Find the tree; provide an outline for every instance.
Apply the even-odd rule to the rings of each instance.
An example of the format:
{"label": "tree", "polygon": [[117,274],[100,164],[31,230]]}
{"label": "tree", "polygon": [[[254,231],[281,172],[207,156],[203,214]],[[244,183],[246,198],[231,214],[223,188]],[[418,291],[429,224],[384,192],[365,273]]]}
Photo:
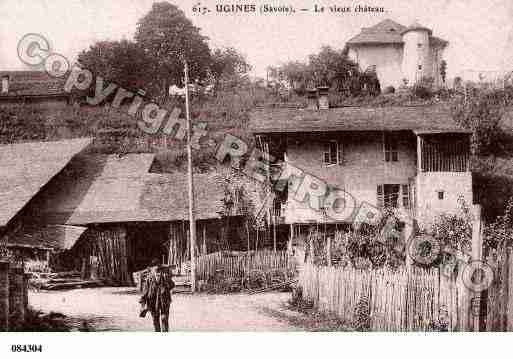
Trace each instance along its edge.
{"label": "tree", "polygon": [[215,49],[212,54],[211,58],[212,58],[210,66],[210,75],[214,83],[216,89],[223,83],[230,86],[236,86],[252,68],[250,64],[249,64],[244,56],[235,49],[230,47],[225,49]]}
{"label": "tree", "polygon": [[349,60],[343,51],[338,51],[328,46],[324,46],[318,54],[310,55],[308,67],[312,75],[312,79],[315,83],[316,86],[327,86],[334,87],[338,89],[342,89],[350,78],[359,72],[357,64]]}
{"label": "tree", "polygon": [[380,88],[375,83],[374,78],[365,73],[361,73],[357,65],[349,59],[345,50],[339,51],[328,46],[324,46],[319,53],[310,55],[307,63],[292,61],[285,63],[278,68],[268,68],[276,71],[276,76],[288,83],[293,90],[300,91],[309,88],[321,86],[328,86],[339,91],[357,88],[359,93],[367,82],[367,87]]}
{"label": "tree", "polygon": [[184,12],[174,5],[166,2],[153,3],[152,9],[138,22],[135,37],[136,43],[143,49],[146,54],[155,60],[151,62],[154,67],[146,70],[151,73],[154,80],[151,85],[166,97],[168,93],[168,89],[171,84],[183,85],[183,60],[188,60],[191,80],[203,80],[207,75],[209,65],[211,61],[210,50],[207,42],[207,38],[200,34],[200,29],[194,26],[190,20],[185,16]]}
{"label": "tree", "polygon": [[488,91],[474,89],[468,92],[466,98],[461,98],[453,104],[453,117],[456,122],[464,128],[472,130],[472,138],[471,146],[472,154],[476,156],[497,155],[503,150],[503,131],[500,126],[503,114],[503,102],[506,95],[504,91],[500,90]]}
{"label": "tree", "polygon": [[308,87],[312,79],[312,75],[308,65],[297,61],[290,61],[280,66],[280,71],[283,78],[289,83],[289,87],[297,91],[299,90],[303,90]]}
{"label": "tree", "polygon": [[151,67],[151,60],[139,46],[133,42],[126,40],[120,41],[101,41],[94,44],[87,50],[82,51],[78,56],[78,62],[85,68],[92,72],[97,76],[101,76],[109,82],[114,82],[124,88],[134,90],[147,87],[148,77],[147,67]]}

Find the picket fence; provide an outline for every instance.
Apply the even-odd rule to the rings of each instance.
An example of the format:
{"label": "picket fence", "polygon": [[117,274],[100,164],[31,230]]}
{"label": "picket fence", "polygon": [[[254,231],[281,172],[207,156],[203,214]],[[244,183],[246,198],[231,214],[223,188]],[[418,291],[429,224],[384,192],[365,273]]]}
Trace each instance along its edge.
{"label": "picket fence", "polygon": [[473,299],[458,281],[440,273],[438,269],[423,269],[417,268],[397,270],[369,270],[345,269],[333,267],[319,267],[312,264],[305,264],[300,274],[299,282],[303,292],[303,298],[313,302],[315,308],[322,312],[334,314],[352,326],[355,322],[358,307],[368,307],[368,331],[466,331],[473,330],[474,316],[473,309],[469,304]]}
{"label": "picket fence", "polygon": [[241,278],[252,271],[289,270],[293,270],[293,264],[289,259],[289,255],[284,251],[278,251],[262,250],[264,251],[242,252],[222,251],[198,257],[196,265],[196,277],[200,280],[207,280],[221,274],[223,277]]}
{"label": "picket fence", "polygon": [[494,277],[492,284],[483,294],[484,302],[480,309],[481,315],[486,320],[481,324],[480,329],[484,331],[513,331],[513,254],[511,248],[501,248],[495,252],[496,257],[487,261],[493,271]]}

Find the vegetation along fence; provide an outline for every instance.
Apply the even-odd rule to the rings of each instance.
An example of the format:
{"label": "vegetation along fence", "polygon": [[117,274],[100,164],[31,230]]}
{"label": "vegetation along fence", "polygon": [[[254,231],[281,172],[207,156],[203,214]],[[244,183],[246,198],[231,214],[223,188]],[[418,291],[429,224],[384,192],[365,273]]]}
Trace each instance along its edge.
{"label": "vegetation along fence", "polygon": [[6,261],[0,261],[0,331],[5,331],[16,330],[22,327],[24,323],[28,305],[28,295],[27,291],[28,285],[28,278],[22,266],[13,265]]}
{"label": "vegetation along fence", "polygon": [[489,289],[479,294],[470,291],[463,285],[461,279],[445,275],[439,268],[425,269],[413,268],[394,271],[386,269],[376,270],[364,270],[317,266],[307,263],[301,272],[299,281],[305,300],[313,302],[314,307],[323,312],[328,312],[336,315],[357,329],[377,331],[473,331],[480,330],[497,331],[512,330],[513,318],[513,272],[509,269],[513,259],[509,254],[497,262],[494,281]]}

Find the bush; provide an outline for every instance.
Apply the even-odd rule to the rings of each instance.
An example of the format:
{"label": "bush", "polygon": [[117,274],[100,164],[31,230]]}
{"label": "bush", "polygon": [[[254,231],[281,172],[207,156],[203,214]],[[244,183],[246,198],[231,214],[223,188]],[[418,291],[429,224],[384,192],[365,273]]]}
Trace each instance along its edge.
{"label": "bush", "polygon": [[392,86],[388,86],[383,90],[383,94],[391,94],[395,93],[395,88]]}
{"label": "bush", "polygon": [[420,84],[413,86],[413,90],[412,92],[415,97],[422,99],[429,99],[433,97],[433,93],[431,89],[431,88],[425,86],[425,85]]}
{"label": "bush", "polygon": [[432,227],[432,232],[435,239],[440,245],[442,250],[445,254],[444,261],[449,260],[451,256],[447,250],[451,250],[461,254],[467,254],[471,252],[472,234],[472,215],[468,206],[462,198],[458,200],[460,208],[460,214],[442,214],[437,217]]}

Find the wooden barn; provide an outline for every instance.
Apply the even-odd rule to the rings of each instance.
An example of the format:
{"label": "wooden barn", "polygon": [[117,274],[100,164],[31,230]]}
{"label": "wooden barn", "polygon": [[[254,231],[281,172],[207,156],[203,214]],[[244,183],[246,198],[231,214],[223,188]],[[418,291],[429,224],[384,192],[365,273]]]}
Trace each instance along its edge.
{"label": "wooden barn", "polygon": [[86,149],[93,140],[85,138],[48,142],[37,142],[10,144],[0,146],[0,198],[2,205],[0,209],[0,246],[7,250],[8,254],[18,260],[24,262],[30,268],[43,270],[48,268],[50,259],[52,253],[71,248],[82,234],[83,230],[69,226],[49,226],[39,223],[38,212],[34,205],[40,193],[47,189],[54,178],[58,176],[75,156]]}
{"label": "wooden barn", "polygon": [[[121,285],[131,284],[131,273],[147,267],[155,257],[163,263],[173,264],[178,268],[189,259],[188,236],[188,204],[186,175],[182,173],[164,174],[150,173],[154,158],[153,154],[129,154],[124,156],[112,155],[86,155],[75,158],[60,175],[56,177],[38,197],[33,207],[35,217],[39,219],[40,227],[49,225],[68,226],[85,229],[76,243],[59,262],[67,264],[65,270],[80,270],[85,278],[102,279],[112,284]],[[195,190],[197,230],[197,253],[206,253],[227,249],[245,249],[246,241],[241,216],[237,215],[236,205],[226,205],[226,191],[223,181],[217,173],[195,174]]]}

